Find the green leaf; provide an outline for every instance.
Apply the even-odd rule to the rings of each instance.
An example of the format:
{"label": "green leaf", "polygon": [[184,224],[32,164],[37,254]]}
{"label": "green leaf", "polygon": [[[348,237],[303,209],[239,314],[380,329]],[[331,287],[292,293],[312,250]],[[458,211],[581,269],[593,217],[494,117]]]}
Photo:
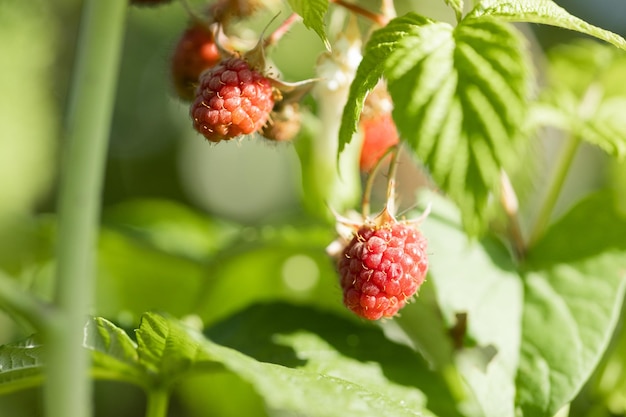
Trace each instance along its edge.
{"label": "green leaf", "polygon": [[379,388],[369,388],[339,377],[303,369],[295,369],[275,364],[260,362],[237,351],[219,345],[207,340],[199,333],[175,320],[151,313],[144,315],[141,326],[137,333],[140,361],[159,374],[164,382],[171,382],[177,376],[192,369],[199,370],[215,370],[217,362],[252,385],[264,400],[271,414],[307,416],[344,417],[368,415],[419,416],[422,412],[411,408],[399,398],[392,398],[379,392]]}
{"label": "green leaf", "polygon": [[523,22],[544,24],[563,28],[586,34],[608,42],[622,49],[626,50],[626,40],[620,36],[616,34],[590,24],[581,19],[570,14],[551,0],[515,0],[511,1],[495,0],[483,0],[466,18],[475,18],[489,16],[513,22]]}
{"label": "green leaf", "polygon": [[195,299],[202,284],[205,271],[204,263],[175,253],[168,253],[144,241],[114,229],[103,228],[100,234],[98,260],[97,301],[98,315],[117,318],[123,313],[125,323],[135,325],[140,315],[146,311],[160,309],[174,315],[190,314]]}
{"label": "green leaf", "polygon": [[623,115],[626,110],[626,92],[616,74],[623,74],[626,69],[626,54],[608,45],[587,40],[574,42],[554,48],[548,52],[549,64],[547,74],[547,83],[533,112],[533,119],[540,125],[557,127],[583,140],[599,147],[612,156],[623,158],[626,154],[626,129],[623,122]]}
{"label": "green leaf", "polygon": [[481,416],[514,416],[515,378],[519,359],[523,291],[521,279],[507,249],[494,237],[485,237],[479,241],[469,241],[461,228],[458,211],[449,202],[434,194],[424,194],[420,200],[432,202],[433,213],[420,225],[424,234],[428,238],[429,266],[429,279],[434,283],[440,309],[449,328],[456,323],[456,313],[467,313],[467,333],[464,346],[456,354],[456,363],[460,372],[474,396]]}
{"label": "green leaf", "polygon": [[271,300],[286,300],[306,304],[312,304],[324,309],[328,309],[347,314],[337,294],[337,274],[333,263],[325,252],[325,248],[335,237],[334,231],[326,225],[306,225],[267,226],[259,229],[248,229],[245,234],[246,239],[219,253],[206,268],[206,279],[196,298],[197,302],[194,312],[208,325],[254,303]]}
{"label": "green leaf", "polygon": [[[124,331],[105,319],[101,318],[91,318],[85,326],[85,336],[83,346],[91,352],[92,363],[91,372],[94,378],[129,382],[146,388],[152,380],[137,359],[136,345]],[[36,386],[43,382],[45,346],[42,342],[39,334],[16,343],[0,346],[0,394],[16,390]]]}
{"label": "green leaf", "polygon": [[408,405],[413,400],[413,407],[422,409],[426,406],[438,415],[452,416],[459,415],[454,402],[440,374],[431,371],[429,364],[415,351],[406,346],[388,340],[379,328],[335,315],[318,311],[308,307],[289,305],[284,303],[254,305],[209,328],[205,333],[213,341],[238,350],[258,360],[335,376],[404,401]]}
{"label": "green leaf", "polygon": [[517,402],[527,416],[551,416],[565,404],[572,400],[589,377],[606,348],[618,318],[626,286],[624,272],[626,268],[626,242],[623,238],[626,232],[626,220],[614,212],[615,203],[610,192],[600,192],[582,201],[551,228],[545,236],[529,253],[529,270],[526,274],[522,345],[519,371],[517,378],[518,391]]}
{"label": "green leaf", "polygon": [[43,347],[38,337],[31,337],[20,342],[0,346],[0,395],[17,390],[37,386],[43,382],[42,365],[43,367]]}
{"label": "green leaf", "polygon": [[219,370],[220,368],[201,347],[202,342],[200,337],[193,337],[194,333],[189,331],[182,324],[155,313],[146,313],[142,316],[139,328],[136,333],[138,347],[137,352],[139,362],[152,374],[159,385],[169,385],[184,374],[194,370]]}
{"label": "green leaf", "polygon": [[201,261],[206,259],[230,242],[238,231],[238,227],[223,221],[211,218],[184,205],[169,200],[147,199],[138,199],[124,202],[107,208],[104,214],[104,222],[110,228],[118,230],[142,243],[149,245],[166,253]]}
{"label": "green leaf", "polygon": [[288,0],[289,5],[295,12],[301,16],[306,27],[315,31],[323,42],[327,50],[331,50],[330,44],[326,35],[324,18],[328,9],[328,0]]}
{"label": "green leaf", "polygon": [[476,19],[464,19],[456,28],[444,23],[439,23],[414,14],[408,14],[390,22],[386,27],[374,32],[366,46],[363,60],[357,71],[343,115],[340,133],[340,150],[352,139],[365,96],[382,76],[386,79],[394,104],[393,116],[402,137],[414,152],[427,166],[436,182],[461,208],[464,225],[469,232],[476,233],[484,226],[487,201],[490,193],[498,189],[501,169],[509,170],[513,167],[527,107],[529,64],[522,38],[513,27],[490,18]]}
{"label": "green leaf", "polygon": [[92,369],[95,377],[101,379],[124,380],[144,387],[148,381],[145,370],[138,363],[137,346],[124,330],[105,319],[100,317],[91,318],[86,326],[85,347],[92,352]]}

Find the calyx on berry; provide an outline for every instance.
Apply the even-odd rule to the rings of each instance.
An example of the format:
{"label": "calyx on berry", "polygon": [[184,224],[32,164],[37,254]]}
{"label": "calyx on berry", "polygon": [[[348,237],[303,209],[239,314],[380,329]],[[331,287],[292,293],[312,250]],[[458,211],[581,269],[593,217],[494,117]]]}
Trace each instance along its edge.
{"label": "calyx on berry", "polygon": [[411,300],[425,280],[428,268],[427,241],[420,231],[418,226],[425,219],[429,212],[429,207],[418,219],[398,221],[393,214],[393,206],[390,202],[375,218],[364,218],[357,221],[337,216],[339,238],[326,249],[335,260],[340,277],[340,283],[343,293],[343,302],[345,306],[360,317],[370,320],[393,317]]}
{"label": "calyx on berry", "polygon": [[296,83],[288,83],[280,81],[268,75],[264,49],[264,42],[261,38],[254,48],[242,55],[223,48],[216,42],[222,59],[219,63],[201,74],[190,111],[194,128],[211,142],[218,142],[258,132],[266,125],[273,109],[298,101],[310,88],[314,80],[307,80]]}

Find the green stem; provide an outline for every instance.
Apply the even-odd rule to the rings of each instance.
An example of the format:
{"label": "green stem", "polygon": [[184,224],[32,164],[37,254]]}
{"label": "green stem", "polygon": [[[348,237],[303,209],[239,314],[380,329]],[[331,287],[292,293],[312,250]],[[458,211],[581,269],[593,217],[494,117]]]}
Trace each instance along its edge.
{"label": "green stem", "polygon": [[168,390],[161,388],[153,388],[147,392],[147,400],[146,417],[165,417],[167,414],[169,399],[170,394]]}
{"label": "green stem", "polygon": [[[567,138],[548,187],[546,197],[540,210],[537,219],[530,235],[529,247],[532,247],[543,235],[548,225],[570,168],[582,139],[577,132],[578,128],[574,125],[572,134]],[[586,120],[595,112],[603,94],[603,89],[599,84],[593,83],[587,89],[578,107],[577,120]]]}
{"label": "green stem", "polygon": [[543,234],[549,223],[555,206],[558,200],[559,195],[565,181],[570,167],[573,161],[581,141],[578,137],[570,136],[566,140],[556,167],[554,173],[548,186],[548,190],[546,196],[531,233],[529,243],[531,248]]}
{"label": "green stem", "polygon": [[93,302],[93,291],[95,278],[94,263],[101,198],[101,189],[122,44],[127,0],[86,0],[84,4],[66,126],[66,152],[63,156],[58,212],[59,220],[55,298],[56,318],[46,331],[47,343],[47,369],[45,391],[45,408],[47,417],[85,417],[91,415],[91,383],[88,377],[89,357],[87,351],[82,348],[84,324]]}

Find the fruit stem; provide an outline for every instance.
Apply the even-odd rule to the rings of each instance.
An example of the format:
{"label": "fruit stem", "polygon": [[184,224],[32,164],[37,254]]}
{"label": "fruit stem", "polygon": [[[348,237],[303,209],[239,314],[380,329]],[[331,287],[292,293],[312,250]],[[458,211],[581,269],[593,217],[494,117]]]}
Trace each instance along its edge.
{"label": "fruit stem", "polygon": [[392,216],[395,216],[395,197],[396,179],[397,170],[399,163],[399,157],[401,148],[398,144],[392,147],[393,151],[392,158],[390,162],[388,174],[387,193],[387,200],[386,204],[387,210]]}
{"label": "fruit stem", "polygon": [[508,224],[509,230],[509,240],[511,243],[518,259],[523,259],[526,251],[526,247],[519,220],[519,203],[514,189],[508,176],[505,171],[501,171],[500,180],[501,187],[500,200],[506,214],[509,220]]}
{"label": "fruit stem", "polygon": [[385,15],[372,12],[357,5],[347,2],[343,0],[331,0],[331,2],[336,4],[346,9],[364,17],[368,19],[381,26],[385,26],[389,22],[389,18],[385,13]]}
{"label": "fruit stem", "polygon": [[[541,207],[530,236],[529,245],[531,247],[542,237],[548,225],[566,179],[571,165],[576,155],[579,146],[582,140],[579,134],[575,132],[566,138],[564,145],[562,147],[562,152],[548,186],[546,196]],[[602,88],[597,84],[592,84],[587,89],[582,99],[578,109],[578,115],[580,120],[584,120],[594,113],[602,97]]]}
{"label": "fruit stem", "polygon": [[147,396],[146,417],[166,417],[168,409],[169,399],[170,394],[168,390],[163,388],[152,388],[147,392]]}
{"label": "fruit stem", "polygon": [[290,16],[285,19],[281,25],[268,36],[264,39],[264,46],[267,47],[276,44],[290,29],[292,25],[300,20],[300,16],[296,13],[292,13]]}
{"label": "fruit stem", "polygon": [[95,275],[94,261],[97,239],[101,193],[108,141],[124,33],[127,0],[86,0],[83,5],[79,39],[65,127],[66,141],[61,167],[58,207],[58,235],[56,255],[54,313],[44,334],[47,343],[45,392],[44,392],[46,416],[83,417],[91,415],[91,382],[89,375],[90,358],[87,350],[83,348],[83,329],[89,312],[93,305]]}
{"label": "fruit stem", "polygon": [[378,173],[383,162],[390,153],[394,151],[394,145],[386,150],[384,154],[377,160],[374,166],[369,173],[366,181],[362,199],[361,208],[362,215],[365,217],[368,217],[370,213],[370,206],[372,189],[373,189],[374,180]]}

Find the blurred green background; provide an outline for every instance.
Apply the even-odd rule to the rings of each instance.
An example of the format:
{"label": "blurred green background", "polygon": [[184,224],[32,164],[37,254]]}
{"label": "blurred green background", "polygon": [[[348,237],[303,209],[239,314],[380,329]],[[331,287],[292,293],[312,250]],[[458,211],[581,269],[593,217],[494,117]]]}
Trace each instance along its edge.
{"label": "blurred green background", "polygon": [[[326,298],[318,295],[334,289],[332,268],[321,252],[305,249],[332,240],[332,229],[326,234],[297,223],[301,220],[300,164],[293,144],[274,145],[254,138],[211,146],[192,130],[187,105],[174,97],[169,75],[169,57],[188,19],[178,1],[164,7],[128,9],[126,34],[111,135],[104,188],[103,229],[100,250],[97,312],[132,329],[141,311],[158,308],[178,316],[197,315],[205,324],[216,322],[245,305],[246,300],[280,297],[302,302],[323,298],[326,307],[343,315],[338,289]],[[49,293],[56,190],[63,140],[63,124],[82,2],[75,0],[0,0],[0,267],[29,289],[44,295]],[[193,379],[181,386],[174,398],[171,415],[192,416],[264,415],[260,401],[250,386],[229,373],[217,377]],[[285,80],[296,81],[314,76],[314,64],[323,46],[314,33],[297,24],[269,55]],[[598,26],[626,34],[626,2],[619,0],[571,0],[557,2],[574,14]],[[143,394],[136,388],[109,382],[96,382],[96,415],[140,416],[143,408]],[[257,270],[246,270],[230,259],[210,260],[212,254],[238,240],[256,268],[281,271],[281,291],[268,291],[264,280],[243,290],[218,276],[236,275],[247,283],[255,282]],[[37,416],[42,411],[36,389],[0,396],[0,415]],[[397,1],[398,12],[414,10],[437,19],[451,20],[453,14],[439,1]],[[0,311],[0,345],[26,336],[31,329],[16,324]],[[542,48],[573,38],[573,33],[557,29],[533,26]],[[275,13],[275,9],[249,23],[248,35],[252,41]],[[231,291],[242,291],[238,302],[219,304]],[[375,8],[379,0],[361,1],[366,7]],[[210,262],[214,275],[209,279],[204,275]],[[279,225],[292,218],[294,227]],[[193,0],[192,5],[199,7],[204,3]],[[232,393],[238,395],[234,405]]]}

